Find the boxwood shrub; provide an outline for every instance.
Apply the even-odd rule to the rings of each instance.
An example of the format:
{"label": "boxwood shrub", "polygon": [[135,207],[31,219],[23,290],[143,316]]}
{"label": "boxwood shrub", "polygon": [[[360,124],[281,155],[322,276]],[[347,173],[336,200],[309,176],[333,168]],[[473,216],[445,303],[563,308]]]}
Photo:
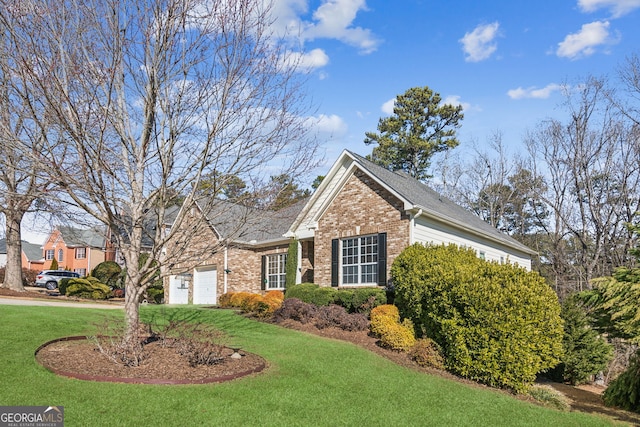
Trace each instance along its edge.
{"label": "boxwood shrub", "polygon": [[463,249],[456,246],[425,246],[416,244],[404,250],[392,264],[391,273],[396,292],[395,301],[401,315],[413,321],[419,334],[432,338],[442,349],[447,369],[457,374],[492,386],[508,388],[518,392],[526,391],[539,373],[555,366],[561,354],[563,330],[559,304],[555,293],[538,274],[509,264],[501,265],[480,260],[473,249]]}
{"label": "boxwood shrub", "polygon": [[326,306],[334,304],[344,307],[350,313],[361,313],[368,316],[372,308],[386,303],[386,294],[384,289],[380,288],[369,288],[339,289],[328,287],[321,287],[316,284],[304,283],[288,287],[285,294],[285,298],[296,298],[304,302],[320,306]]}

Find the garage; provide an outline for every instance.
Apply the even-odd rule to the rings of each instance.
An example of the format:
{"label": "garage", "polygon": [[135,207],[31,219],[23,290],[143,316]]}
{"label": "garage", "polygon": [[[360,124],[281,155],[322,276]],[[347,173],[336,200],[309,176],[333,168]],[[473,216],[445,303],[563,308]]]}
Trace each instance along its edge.
{"label": "garage", "polygon": [[215,267],[201,267],[195,269],[193,279],[193,304],[215,304],[217,299],[217,271]]}
{"label": "garage", "polygon": [[169,304],[188,304],[189,287],[189,283],[190,279],[187,275],[171,275],[169,278]]}

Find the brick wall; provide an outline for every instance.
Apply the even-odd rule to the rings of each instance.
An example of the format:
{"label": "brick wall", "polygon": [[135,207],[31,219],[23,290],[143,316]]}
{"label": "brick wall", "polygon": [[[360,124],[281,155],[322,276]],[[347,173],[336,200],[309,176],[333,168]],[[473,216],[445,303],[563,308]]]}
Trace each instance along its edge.
{"label": "brick wall", "polygon": [[403,203],[359,170],[356,170],[319,220],[314,243],[314,282],[322,286],[331,286],[331,239],[372,234],[383,232],[387,232],[387,277],[393,260],[409,245],[409,216],[403,213]]}

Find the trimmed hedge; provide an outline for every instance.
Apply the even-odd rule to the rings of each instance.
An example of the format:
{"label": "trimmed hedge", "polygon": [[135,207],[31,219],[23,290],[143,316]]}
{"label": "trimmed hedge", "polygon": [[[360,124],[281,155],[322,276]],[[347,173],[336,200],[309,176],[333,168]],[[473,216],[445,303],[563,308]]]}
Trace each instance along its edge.
{"label": "trimmed hedge", "polygon": [[509,264],[501,265],[480,260],[473,249],[461,249],[454,245],[444,246],[424,246],[417,244],[404,250],[392,264],[391,273],[396,292],[395,302],[403,316],[411,319],[422,334],[432,339],[442,348],[447,369],[461,376],[482,382],[491,386],[508,388],[518,392],[526,391],[539,373],[555,366],[562,352],[562,323],[557,296],[538,274]]}
{"label": "trimmed hedge", "polygon": [[313,304],[317,306],[327,306],[334,304],[344,307],[350,313],[361,313],[368,315],[372,309],[387,302],[385,289],[375,288],[337,289],[329,287],[320,287],[319,285],[308,283],[304,283],[292,286],[286,290],[285,298],[296,298],[307,303]]}
{"label": "trimmed hedge", "polygon": [[224,308],[238,308],[246,312],[254,314],[259,317],[269,317],[280,307],[284,299],[284,294],[280,291],[269,291],[264,296],[246,292],[239,292],[235,293],[231,292],[221,295],[218,300],[218,306]]}
{"label": "trimmed hedge", "polygon": [[101,283],[96,278],[90,277],[85,278],[73,278],[68,281],[66,291],[66,296],[74,296],[91,299],[107,299],[111,294],[111,289],[107,286]]}

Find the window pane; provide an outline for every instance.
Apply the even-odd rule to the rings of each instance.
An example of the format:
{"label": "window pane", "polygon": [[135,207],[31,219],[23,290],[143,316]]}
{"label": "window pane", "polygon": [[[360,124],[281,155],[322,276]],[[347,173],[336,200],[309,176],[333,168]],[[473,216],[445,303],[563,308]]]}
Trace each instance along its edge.
{"label": "window pane", "polygon": [[377,284],[378,245],[378,237],[376,235],[351,238],[342,240],[342,284]]}

